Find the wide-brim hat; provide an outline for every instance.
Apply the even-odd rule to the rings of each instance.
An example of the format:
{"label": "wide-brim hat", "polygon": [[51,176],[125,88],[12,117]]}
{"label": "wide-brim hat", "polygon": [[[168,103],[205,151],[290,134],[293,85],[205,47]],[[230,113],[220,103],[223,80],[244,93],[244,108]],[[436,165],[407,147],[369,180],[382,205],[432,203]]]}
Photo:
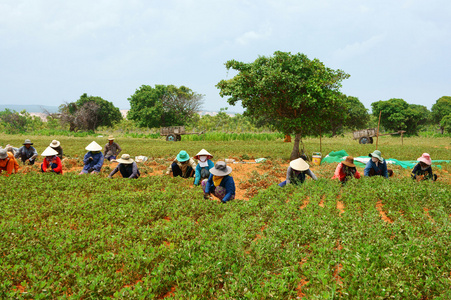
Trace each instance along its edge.
{"label": "wide-brim hat", "polygon": [[356,165],[354,163],[354,158],[351,156],[347,156],[345,160],[341,162],[345,165],[349,167],[356,167]]}
{"label": "wide-brim hat", "polygon": [[423,153],[422,156],[417,159],[417,161],[423,162],[424,163],[431,166],[432,162],[430,155],[427,153]]}
{"label": "wide-brim hat", "polygon": [[26,144],[32,145],[33,145],[33,144],[30,139],[26,139],[23,144],[24,145],[28,145]]}
{"label": "wide-brim hat", "polygon": [[114,140],[115,139],[111,134],[109,137],[108,135],[108,140]]}
{"label": "wide-brim hat", "polygon": [[88,151],[101,151],[103,149],[99,144],[94,141],[90,143],[85,149]]}
{"label": "wide-brim hat", "polygon": [[181,150],[177,156],[177,158],[176,156],[177,161],[182,162],[188,161],[189,159],[190,158],[188,154],[185,150]]}
{"label": "wide-brim hat", "polygon": [[132,164],[134,161],[130,156],[129,154],[123,154],[122,153],[121,158],[120,158],[116,160],[118,163],[127,164]]}
{"label": "wide-brim hat", "polygon": [[309,169],[309,166],[301,157],[290,162],[290,167],[295,170],[298,171],[305,171]]}
{"label": "wide-brim hat", "polygon": [[197,155],[193,157],[196,159],[199,159],[199,156],[205,156],[209,157],[206,159],[210,159],[214,157],[209,153],[209,152],[204,149],[203,149],[197,154],[195,154]]}
{"label": "wide-brim hat", "polygon": [[228,166],[227,166],[226,162],[222,161],[217,161],[219,162],[216,162],[215,166],[209,170],[211,174],[215,175],[216,176],[225,176],[231,173],[232,172],[232,168]]}
{"label": "wide-brim hat", "polygon": [[59,147],[60,146],[60,142],[57,140],[53,140],[50,144],[49,146],[53,148]]}
{"label": "wide-brim hat", "polygon": [[5,149],[0,149],[0,159],[6,159],[8,157],[7,150]]}
{"label": "wide-brim hat", "polygon": [[49,145],[43,152],[41,155],[42,156],[54,156],[58,154],[58,152],[51,147]]}
{"label": "wide-brim hat", "polygon": [[381,155],[381,151],[377,150],[373,151],[373,153],[371,153],[370,152],[369,157],[375,157],[379,159],[379,160],[383,162],[384,160]]}

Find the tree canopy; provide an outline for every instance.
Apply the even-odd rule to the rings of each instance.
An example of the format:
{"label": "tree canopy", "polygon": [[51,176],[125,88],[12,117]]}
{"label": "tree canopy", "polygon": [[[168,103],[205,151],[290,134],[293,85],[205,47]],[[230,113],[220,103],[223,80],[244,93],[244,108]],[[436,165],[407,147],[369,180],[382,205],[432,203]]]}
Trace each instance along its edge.
{"label": "tree canopy", "polygon": [[151,128],[155,127],[184,125],[190,121],[200,109],[203,99],[203,95],[194,92],[190,89],[184,86],[177,87],[173,85],[156,85],[152,87],[148,85],[142,85],[129,99],[131,109],[128,114],[128,119],[133,120],[141,127],[147,127]]}
{"label": "tree canopy", "polygon": [[221,97],[230,96],[227,100],[229,104],[234,105],[239,101],[246,110],[244,114],[253,116],[264,123],[270,124],[277,130],[286,134],[292,134],[296,135],[293,151],[291,155],[292,159],[297,158],[299,153],[299,143],[302,136],[318,132],[322,126],[324,129],[338,104],[343,101],[343,97],[339,90],[341,86],[341,81],[349,77],[344,71],[327,68],[322,62],[317,59],[310,60],[305,54],[276,51],[272,57],[258,57],[254,62],[248,63],[231,60],[225,63],[227,70],[233,69],[240,72],[230,80],[222,80],[217,84]]}
{"label": "tree canopy", "polygon": [[[432,115],[433,119],[436,124],[440,124],[440,128],[442,135],[445,128],[446,127],[442,124],[448,124],[448,119],[451,118],[451,97],[449,96],[444,96],[440,98],[436,101],[436,103],[431,107]],[[449,115],[450,117],[444,120],[442,119]]]}
{"label": "tree canopy", "polygon": [[60,119],[63,124],[69,124],[70,131],[81,130],[88,130],[95,131],[100,126],[109,126],[109,127],[118,122],[122,119],[122,115],[119,109],[113,105],[113,103],[96,96],[88,96],[85,92],[77,101],[64,104],[59,107]]}
{"label": "tree canopy", "polygon": [[386,130],[395,131],[404,130],[409,134],[418,134],[419,126],[427,123],[429,118],[429,112],[425,106],[407,103],[404,99],[395,98],[385,101],[379,101],[371,103],[373,115],[378,118],[381,111],[381,124]]}

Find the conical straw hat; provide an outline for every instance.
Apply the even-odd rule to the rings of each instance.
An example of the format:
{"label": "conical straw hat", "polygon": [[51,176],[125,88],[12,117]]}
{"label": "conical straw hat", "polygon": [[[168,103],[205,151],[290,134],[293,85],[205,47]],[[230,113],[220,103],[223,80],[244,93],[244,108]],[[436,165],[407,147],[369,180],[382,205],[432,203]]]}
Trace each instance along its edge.
{"label": "conical straw hat", "polygon": [[290,162],[290,167],[295,170],[298,171],[305,171],[309,169],[309,166],[301,157]]}
{"label": "conical straw hat", "polygon": [[196,159],[199,159],[199,156],[208,156],[210,160],[210,158],[214,158],[213,157],[209,152],[204,149],[202,149],[199,153],[195,154],[197,155],[193,157]]}
{"label": "conical straw hat", "polygon": [[90,143],[85,149],[88,151],[101,151],[103,149],[99,144],[94,141]]}
{"label": "conical straw hat", "polygon": [[49,147],[46,148],[41,155],[42,156],[53,156],[58,154],[58,152],[49,146]]}

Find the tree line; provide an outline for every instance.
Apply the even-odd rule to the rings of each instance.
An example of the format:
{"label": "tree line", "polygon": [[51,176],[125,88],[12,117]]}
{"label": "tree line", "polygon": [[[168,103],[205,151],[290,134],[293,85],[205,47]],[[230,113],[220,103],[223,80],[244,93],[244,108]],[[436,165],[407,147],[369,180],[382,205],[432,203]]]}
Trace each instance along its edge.
{"label": "tree line", "polygon": [[[230,131],[267,129],[295,136],[295,145],[305,136],[334,135],[340,134],[347,130],[357,130],[375,126],[375,121],[381,114],[381,126],[388,131],[404,130],[409,134],[417,134],[422,127],[428,125],[436,125],[442,133],[451,131],[451,96],[444,96],[438,99],[430,111],[423,105],[410,104],[403,99],[380,100],[371,104],[372,115],[368,111],[358,98],[340,93],[341,82],[351,76],[343,71],[330,69],[317,59],[310,60],[305,54],[276,51],[272,57],[258,57],[254,62],[248,63],[231,60],[225,63],[226,68],[238,71],[237,75],[228,80],[222,80],[216,85],[222,97],[228,97],[227,102],[231,105],[241,104],[245,109],[244,113],[231,117],[223,109],[215,116],[199,116],[198,112],[201,108],[205,96],[196,92],[185,86],[163,85],[142,85],[128,99],[130,107],[127,117],[128,121],[138,128],[153,128],[183,125],[202,130],[223,130]],[[48,118],[53,128],[57,125],[71,131],[94,131],[101,127],[116,127],[124,122],[120,110],[110,102],[98,96],[89,96],[85,93],[77,100],[60,106],[57,114],[49,114]],[[40,125],[38,120],[25,113],[6,110],[0,113],[0,127],[6,132],[23,132]]]}

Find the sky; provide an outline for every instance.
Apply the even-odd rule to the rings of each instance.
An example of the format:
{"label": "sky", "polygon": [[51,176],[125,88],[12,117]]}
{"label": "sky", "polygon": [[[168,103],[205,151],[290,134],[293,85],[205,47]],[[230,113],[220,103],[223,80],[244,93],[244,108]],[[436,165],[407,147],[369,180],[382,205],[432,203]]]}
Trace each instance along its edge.
{"label": "sky", "polygon": [[275,51],[307,54],[310,59],[317,58],[330,68],[343,70],[351,76],[343,81],[341,91],[347,95],[356,97],[369,109],[374,101],[402,98],[409,103],[424,105],[429,109],[442,96],[451,95],[451,1],[447,0],[366,0],[314,0],[226,0],[83,0],[71,1],[49,0],[0,0],[0,104],[41,105],[57,106],[78,100],[83,93],[108,100],[121,109],[130,109],[128,98],[142,85],[170,84],[187,86],[197,93],[205,95],[203,110],[216,111],[225,107],[230,112],[243,112],[242,106],[229,106],[226,98],[221,98],[215,85],[222,79],[231,79],[234,75],[233,70],[228,72],[224,64],[233,59],[244,62],[252,62],[260,56],[272,56]]}

